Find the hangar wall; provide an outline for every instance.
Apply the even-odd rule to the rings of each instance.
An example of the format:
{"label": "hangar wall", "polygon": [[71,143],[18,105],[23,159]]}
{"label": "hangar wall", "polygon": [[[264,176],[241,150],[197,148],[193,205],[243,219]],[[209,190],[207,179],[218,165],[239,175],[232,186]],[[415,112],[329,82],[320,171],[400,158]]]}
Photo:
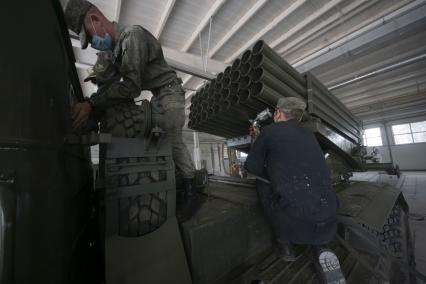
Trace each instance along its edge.
{"label": "hangar wall", "polygon": [[[419,116],[416,117],[391,121],[383,123],[378,123],[364,126],[364,129],[380,127],[382,136],[383,146],[375,147],[378,148],[382,157],[382,162],[389,162],[393,159],[394,164],[398,164],[401,170],[426,170],[426,158],[424,154],[426,151],[426,143],[419,143],[395,145],[392,133],[392,125],[421,121],[426,121],[426,116]],[[373,147],[367,147],[368,153],[371,152]]]}

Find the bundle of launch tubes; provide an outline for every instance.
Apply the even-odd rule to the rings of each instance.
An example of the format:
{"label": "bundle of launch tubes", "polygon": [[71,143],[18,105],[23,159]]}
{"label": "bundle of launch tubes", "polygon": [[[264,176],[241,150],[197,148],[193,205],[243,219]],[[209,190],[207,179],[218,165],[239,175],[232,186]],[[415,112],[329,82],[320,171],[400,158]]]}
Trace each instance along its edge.
{"label": "bundle of launch tubes", "polygon": [[298,97],[307,100],[306,78],[299,73],[262,40],[256,43],[251,50],[246,51],[228,67],[198,91],[191,99],[188,127],[195,130],[229,138],[246,135],[250,124],[249,118],[253,119],[256,115],[267,107],[274,108],[279,98],[287,96]]}

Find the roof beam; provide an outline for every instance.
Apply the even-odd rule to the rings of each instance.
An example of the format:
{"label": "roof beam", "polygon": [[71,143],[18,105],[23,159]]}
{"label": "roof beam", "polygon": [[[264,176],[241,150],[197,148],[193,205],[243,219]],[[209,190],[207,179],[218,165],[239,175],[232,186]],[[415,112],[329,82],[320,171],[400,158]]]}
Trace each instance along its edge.
{"label": "roof beam", "polygon": [[371,100],[378,100],[378,98],[390,99],[391,98],[399,98],[399,96],[403,96],[404,94],[409,93],[417,94],[423,90],[426,92],[426,81],[413,81],[415,82],[410,82],[396,86],[391,87],[380,90],[374,93],[366,93],[362,95],[351,97],[347,97],[339,100],[343,103],[349,105],[353,104],[358,105],[367,105],[371,104]]}
{"label": "roof beam", "polygon": [[[278,53],[283,55],[283,54],[292,49],[298,45],[302,42],[308,39],[310,43],[310,41],[321,34],[323,34],[333,28],[337,25],[352,17],[367,8],[378,2],[380,0],[360,0],[356,1],[353,1],[347,6],[339,11],[339,13],[334,14],[324,21],[323,21],[308,31],[304,32],[301,36],[285,44],[282,48],[278,50]],[[359,10],[355,10],[365,3],[367,4]]]}
{"label": "roof beam", "polygon": [[187,52],[190,48],[191,46],[194,42],[198,35],[205,27],[208,23],[210,18],[214,15],[216,14],[216,13],[225,2],[225,0],[216,0],[212,6],[210,8],[204,17],[200,22],[189,38],[181,49],[182,52]]}
{"label": "roof beam", "polygon": [[163,50],[165,58],[168,64],[174,68],[185,73],[189,74],[194,75],[201,78],[210,80],[214,78],[216,74],[224,70],[227,66],[222,62],[215,60],[210,60],[206,71],[204,71],[200,62],[201,58],[199,56],[169,48],[163,46]]}
{"label": "roof beam", "polygon": [[410,87],[401,88],[400,90],[395,90],[391,92],[387,93],[379,94],[362,99],[358,99],[350,101],[341,101],[349,108],[353,108],[357,107],[366,106],[382,101],[388,101],[394,99],[403,97],[409,95],[413,95],[418,94],[419,97],[425,93],[425,85],[423,82],[423,86],[414,85]]}
{"label": "roof beam", "polygon": [[[422,31],[416,27],[417,33],[403,39],[399,41],[394,39],[399,37],[400,33],[398,31],[386,36],[385,40],[380,39],[352,51],[348,54],[343,53],[338,60],[342,60],[340,64],[332,61],[327,63],[327,68],[319,67],[322,71],[318,73],[315,71],[323,84],[327,87],[358,77],[362,74],[366,74],[371,72],[421,54],[426,53],[426,44],[418,44],[426,41],[426,31]],[[403,67],[376,77],[371,77],[363,81],[354,82],[353,87],[366,82],[371,82],[375,78],[379,79],[403,71],[397,71],[410,67],[414,69],[424,68],[423,65],[426,64],[426,60]],[[343,89],[352,87],[352,85],[346,85]],[[332,92],[338,92],[342,89],[337,89]],[[395,40],[388,41],[391,37]]]}
{"label": "roof beam", "polygon": [[306,2],[308,0],[298,0],[280,14],[276,17],[267,25],[256,34],[248,41],[229,57],[225,60],[225,63],[229,63],[231,62],[236,58],[243,52],[266,34],[271,30],[274,28],[283,20]]}
{"label": "roof beam", "polygon": [[384,120],[388,121],[392,119],[394,120],[404,118],[404,119],[412,117],[426,114],[426,100],[422,97],[405,97],[404,99],[397,102],[392,101],[388,102],[382,102],[372,105],[368,108],[364,107],[351,109],[356,115],[356,116],[364,122],[364,124]]}
{"label": "roof beam", "polygon": [[327,46],[307,56],[294,60],[291,64],[300,72],[305,72],[347,53],[367,44],[385,35],[398,30],[421,19],[426,17],[426,6],[424,6],[426,0],[417,0],[365,26]]}
{"label": "roof beam", "polygon": [[160,36],[163,30],[169,16],[174,6],[175,2],[175,0],[168,0],[164,8],[164,9],[163,13],[162,13],[157,27],[155,31],[154,36],[158,39]]}
{"label": "roof beam", "polygon": [[344,1],[342,0],[331,0],[333,1],[329,2],[322,7],[318,10],[304,19],[293,27],[288,31],[278,38],[273,41],[270,45],[271,48],[275,48],[278,45],[292,36],[298,32],[303,28],[319,18],[320,17],[342,2]]}
{"label": "roof beam", "polygon": [[405,74],[401,76],[397,76],[385,79],[380,79],[380,84],[378,84],[375,81],[374,84],[368,84],[361,86],[357,86],[350,90],[340,93],[332,92],[338,99],[342,100],[349,97],[355,97],[360,96],[366,93],[371,94],[377,93],[390,88],[411,82],[416,82],[420,80],[425,80],[422,78],[426,78],[426,68],[425,71],[418,71]]}
{"label": "roof beam", "polygon": [[358,84],[350,89],[343,91],[339,90],[333,91],[333,94],[340,99],[357,96],[367,93],[377,92],[384,89],[407,82],[411,82],[419,79],[426,78],[426,69],[418,71],[418,70],[401,75],[394,76],[387,78],[380,79],[380,83],[378,86],[377,81],[371,82],[364,84]]}
{"label": "roof beam", "polygon": [[243,26],[253,17],[259,9],[263,7],[268,0],[259,0],[238,20],[236,24],[233,25],[231,29],[227,32],[211,50],[208,55],[209,59],[210,58],[215,55],[220,48],[227,43],[232,36]]}
{"label": "roof beam", "polygon": [[360,116],[360,118],[363,122],[364,125],[369,124],[381,122],[381,123],[386,122],[394,121],[402,119],[410,118],[423,117],[426,115],[426,111],[425,110],[426,104],[423,104],[420,108],[414,107],[405,109],[403,112],[399,111],[391,111],[389,112],[383,111],[378,114],[377,113],[372,117],[364,117]]}
{"label": "roof beam", "polygon": [[114,15],[114,20],[115,22],[119,22],[120,15],[121,11],[122,4],[122,0],[116,0],[116,7]]}
{"label": "roof beam", "polygon": [[[259,0],[250,8],[248,12],[241,17],[232,27],[219,41],[209,52],[207,58],[211,58],[212,57],[219,51],[222,46],[226,44],[233,35],[252,18],[258,10],[264,6],[264,4],[269,0]],[[186,78],[185,79],[183,85],[188,82],[191,78],[190,76]]]}
{"label": "roof beam", "polygon": [[[370,114],[373,115],[381,110],[398,110],[408,106],[415,106],[419,104],[419,101],[422,101],[426,103],[426,97],[415,95],[408,95],[395,100],[381,101],[377,103],[359,107],[352,108],[351,110],[357,115],[366,115]],[[423,110],[426,111],[426,109]]]}
{"label": "roof beam", "polygon": [[334,85],[327,88],[330,90],[330,91],[339,88],[358,82],[372,77],[380,75],[384,73],[389,72],[394,70],[417,62],[426,59],[426,53],[413,57],[387,66],[383,67],[377,70],[372,71],[365,74],[363,74],[351,79]]}
{"label": "roof beam", "polygon": [[419,101],[417,106],[410,106],[403,109],[397,110],[385,110],[377,111],[373,114],[365,115],[359,115],[360,120],[362,120],[364,125],[381,122],[381,123],[386,122],[396,121],[397,120],[410,118],[423,117],[426,115],[426,102]]}

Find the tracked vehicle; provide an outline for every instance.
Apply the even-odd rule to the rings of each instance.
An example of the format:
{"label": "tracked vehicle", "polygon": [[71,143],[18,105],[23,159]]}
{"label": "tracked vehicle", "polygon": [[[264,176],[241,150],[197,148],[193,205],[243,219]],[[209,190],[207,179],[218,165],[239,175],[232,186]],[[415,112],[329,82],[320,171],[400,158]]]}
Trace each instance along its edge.
{"label": "tracked vehicle", "polygon": [[[205,197],[200,200],[200,208],[188,221],[178,222],[176,218],[176,177],[166,133],[151,123],[148,102],[139,107],[117,106],[109,114],[110,127],[102,128],[105,133],[85,133],[71,131],[70,113],[73,103],[84,100],[74,65],[75,61],[60,4],[56,1],[38,1],[29,5],[27,11],[12,8],[8,19],[11,28],[6,31],[11,47],[9,55],[2,54],[0,120],[0,166],[1,260],[0,279],[2,283],[234,283],[317,283],[308,247],[298,247],[298,260],[293,263],[282,262],[275,251],[270,230],[259,205],[253,180],[211,177],[208,185],[201,189]],[[401,192],[392,185],[350,181],[351,171],[361,169],[359,158],[353,156],[359,146],[360,125],[345,107],[337,101],[312,74],[300,74],[274,55],[263,42],[259,42],[192,99],[190,128],[228,138],[228,146],[248,152],[250,143],[244,135],[248,128],[248,120],[266,107],[274,105],[277,98],[283,95],[297,95],[308,101],[307,116],[303,124],[314,131],[324,151],[332,171],[334,187],[341,201],[338,236],[331,245],[339,257],[348,283],[416,283],[414,253],[407,219],[408,207]],[[22,52],[27,38],[18,37],[22,20],[37,23],[42,33],[37,34],[38,40],[43,43],[33,49],[37,57]],[[90,161],[89,145],[100,144],[100,161],[99,170],[94,177]],[[203,102],[203,93],[210,100],[210,88],[220,94],[219,106]],[[197,184],[205,185],[205,174],[197,175]]]}
{"label": "tracked vehicle", "polygon": [[[385,281],[392,283],[412,283],[416,281],[415,273],[414,252],[407,218],[408,206],[399,190],[395,187],[397,178],[393,179],[394,185],[365,182],[355,182],[350,179],[354,171],[364,171],[366,157],[364,149],[360,146],[361,124],[340,101],[335,98],[319,80],[311,73],[300,74],[268,46],[263,41],[259,41],[213,80],[205,85],[192,99],[189,127],[196,130],[226,137],[228,146],[248,153],[252,141],[250,136],[246,135],[250,119],[266,108],[273,109],[281,96],[294,96],[305,100],[308,106],[301,124],[314,132],[323,150],[332,175],[333,183],[341,204],[339,211],[339,232],[333,245],[342,263],[343,271],[349,283],[365,283]],[[259,279],[267,283],[309,283],[317,281],[307,248],[301,248],[300,258],[294,264],[285,264],[278,260],[276,256],[269,256],[257,261],[238,276],[234,283],[250,283],[247,279]],[[238,194],[215,188],[218,182],[229,184],[229,180],[217,178],[210,185],[213,196],[235,202],[237,200],[246,207],[245,197],[248,193],[241,189],[237,190]],[[259,123],[264,125],[272,122],[267,120]],[[247,223],[248,227],[255,226]],[[233,180],[233,184],[239,180]]]}

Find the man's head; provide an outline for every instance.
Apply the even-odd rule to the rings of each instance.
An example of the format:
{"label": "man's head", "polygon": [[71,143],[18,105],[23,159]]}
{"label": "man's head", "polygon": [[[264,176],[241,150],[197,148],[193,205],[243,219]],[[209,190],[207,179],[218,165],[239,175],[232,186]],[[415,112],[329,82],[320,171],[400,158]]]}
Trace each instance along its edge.
{"label": "man's head", "polygon": [[291,119],[295,119],[298,121],[300,121],[303,115],[303,113],[306,107],[306,103],[301,99],[296,97],[285,97],[278,100],[274,114],[274,122],[285,121],[287,121]]}
{"label": "man's head", "polygon": [[80,36],[81,45],[83,49],[87,48],[89,41],[92,47],[99,50],[112,50],[115,36],[115,31],[113,23],[108,20],[96,6],[85,0],[69,0],[65,9],[65,18],[69,28]]}

